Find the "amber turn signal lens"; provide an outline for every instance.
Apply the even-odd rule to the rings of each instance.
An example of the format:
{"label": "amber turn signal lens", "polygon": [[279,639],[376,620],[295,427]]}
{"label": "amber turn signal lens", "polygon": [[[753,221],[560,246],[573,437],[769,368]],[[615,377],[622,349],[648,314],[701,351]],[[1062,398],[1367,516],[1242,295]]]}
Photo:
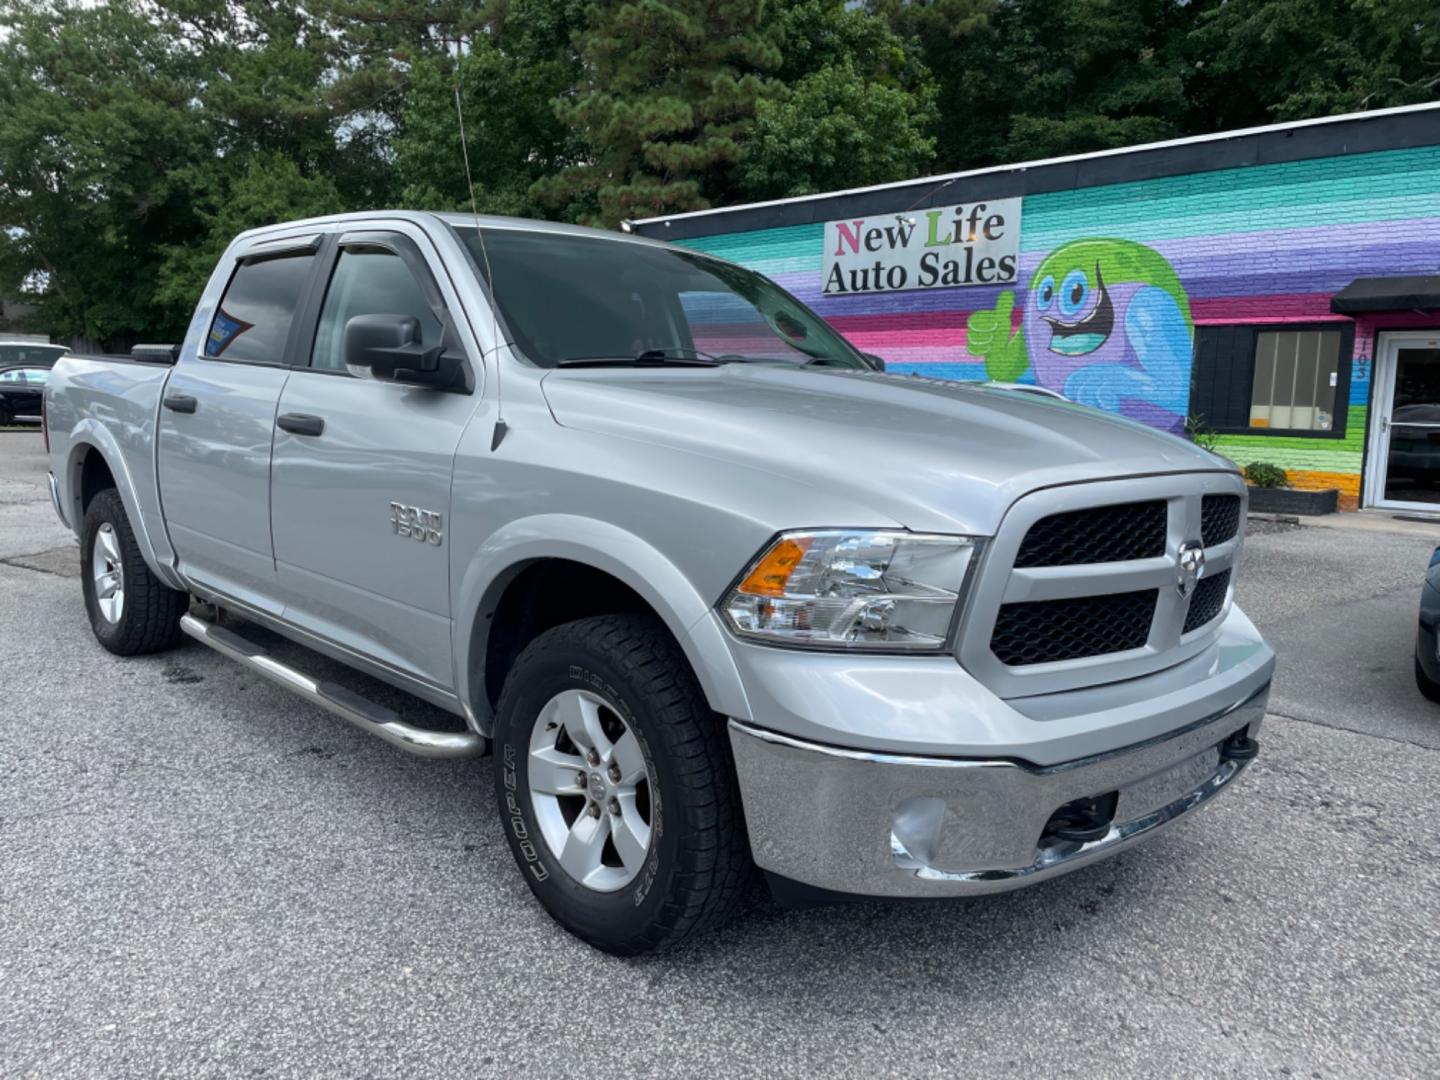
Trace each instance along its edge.
{"label": "amber turn signal lens", "polygon": [[812,543],[811,537],[799,538],[784,538],[773,546],[739,585],[737,591],[744,594],[773,597],[784,596],[787,581]]}

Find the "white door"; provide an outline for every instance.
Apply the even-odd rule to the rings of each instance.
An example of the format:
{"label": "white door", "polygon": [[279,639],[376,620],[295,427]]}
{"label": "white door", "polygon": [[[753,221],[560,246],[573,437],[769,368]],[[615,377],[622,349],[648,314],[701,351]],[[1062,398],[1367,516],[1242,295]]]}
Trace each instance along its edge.
{"label": "white door", "polygon": [[1372,411],[1368,465],[1364,482],[1364,505],[1392,509],[1440,513],[1440,331],[1386,332],[1379,337],[1372,383]]}

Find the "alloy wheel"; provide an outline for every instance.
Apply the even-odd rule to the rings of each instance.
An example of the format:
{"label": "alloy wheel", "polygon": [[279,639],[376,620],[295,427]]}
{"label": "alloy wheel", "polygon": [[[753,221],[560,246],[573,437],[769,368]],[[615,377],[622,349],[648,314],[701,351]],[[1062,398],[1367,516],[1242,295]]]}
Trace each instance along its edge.
{"label": "alloy wheel", "polygon": [[528,783],[533,811],[546,844],[565,872],[583,886],[599,892],[613,892],[626,886],[640,873],[652,846],[652,772],[637,737],[619,713],[600,696],[585,690],[567,690],[551,698],[540,710],[531,735],[528,759]]}

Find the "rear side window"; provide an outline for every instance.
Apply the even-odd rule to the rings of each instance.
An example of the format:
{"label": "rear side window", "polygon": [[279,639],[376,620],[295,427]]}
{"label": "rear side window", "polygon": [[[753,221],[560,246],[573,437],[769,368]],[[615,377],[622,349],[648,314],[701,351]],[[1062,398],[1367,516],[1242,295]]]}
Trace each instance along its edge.
{"label": "rear side window", "polygon": [[316,369],[346,371],[343,351],[344,329],[350,319],[362,315],[385,314],[414,316],[420,323],[422,345],[433,345],[441,342],[442,327],[429,305],[421,288],[402,258],[385,248],[355,248],[342,251],[329,286],[322,309],[311,362]]}
{"label": "rear side window", "polygon": [[44,385],[48,378],[49,373],[48,369],[9,369],[0,372],[0,381],[12,383],[28,384],[37,386]]}
{"label": "rear side window", "polygon": [[206,357],[251,363],[284,363],[286,345],[300,295],[313,266],[314,254],[306,253],[240,264],[234,273],[217,309],[205,342]]}

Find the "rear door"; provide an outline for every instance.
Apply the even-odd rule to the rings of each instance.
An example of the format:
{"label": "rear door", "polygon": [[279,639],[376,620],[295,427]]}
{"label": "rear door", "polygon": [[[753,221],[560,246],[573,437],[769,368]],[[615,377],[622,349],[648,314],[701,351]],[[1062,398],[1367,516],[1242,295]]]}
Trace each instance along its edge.
{"label": "rear door", "polygon": [[[325,260],[304,366],[294,369],[280,396],[271,473],[272,533],[285,619],[427,685],[447,690],[453,688],[448,532],[453,461],[463,431],[478,406],[479,395],[466,389],[444,390],[379,379],[344,365],[343,338],[346,322],[359,315],[400,314],[419,319],[423,344],[443,343],[462,352],[452,314],[459,314],[459,304],[422,229],[398,222],[389,230],[342,233]],[[478,356],[470,353],[471,373],[478,373]]]}
{"label": "rear door", "polygon": [[181,357],[163,391],[158,430],[158,476],[167,529],[182,572],[191,581],[274,614],[280,612],[270,528],[269,480],[275,413],[296,344],[297,313],[306,298],[318,260],[321,237],[315,235],[262,244],[237,258],[197,354]]}

